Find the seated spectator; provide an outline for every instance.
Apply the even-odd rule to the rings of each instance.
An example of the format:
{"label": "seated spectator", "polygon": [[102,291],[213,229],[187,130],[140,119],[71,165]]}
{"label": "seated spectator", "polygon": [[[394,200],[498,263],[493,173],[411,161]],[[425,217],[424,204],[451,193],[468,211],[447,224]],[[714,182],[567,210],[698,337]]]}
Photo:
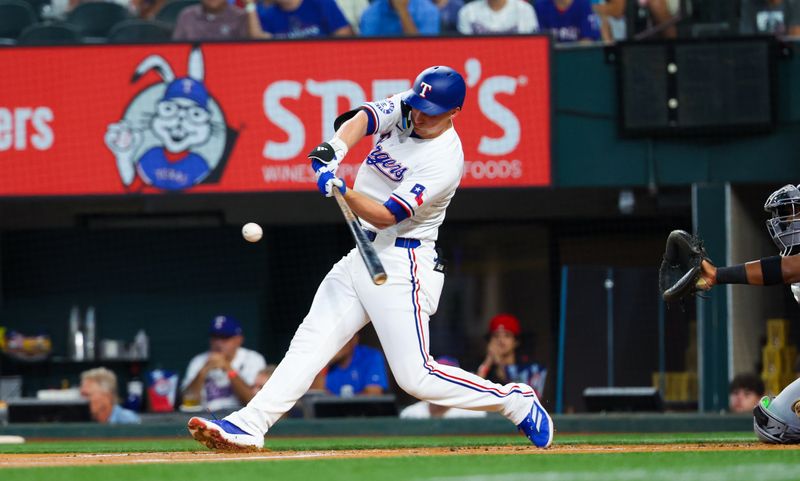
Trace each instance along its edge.
{"label": "seated spectator", "polygon": [[589,0],[536,0],[534,6],[538,20],[540,29],[551,33],[556,42],[596,41],[600,39],[600,31],[596,21],[596,17],[593,11]]}
{"label": "seated spectator", "polygon": [[438,35],[440,31],[440,20],[438,8],[429,0],[373,0],[361,16],[360,29],[361,36],[403,36],[426,35]]}
{"label": "seated spectator", "polygon": [[526,0],[475,0],[465,5],[460,11],[458,17],[458,31],[465,35],[498,34],[528,34],[538,31],[539,26],[534,8]]}
{"label": "seated spectator", "polygon": [[311,38],[335,36],[340,37],[353,35],[353,30],[334,0],[277,0],[270,6],[257,5],[257,11],[261,33],[253,32],[253,37],[296,38]]}
{"label": "seated spectator", "polygon": [[369,0],[336,0],[337,5],[343,14],[353,30],[354,34],[359,35],[359,24],[362,14],[369,4]]}
{"label": "seated spectator", "polygon": [[360,335],[356,334],[332,359],[325,375],[325,389],[335,395],[345,397],[356,395],[380,395],[388,390],[388,384],[384,358],[379,350],[358,344]]}
{"label": "seated spectator", "polygon": [[[452,408],[435,404],[425,401],[420,401],[416,403],[408,406],[401,411],[399,415],[400,419],[432,419],[443,418],[447,419],[458,418],[479,418],[486,417],[487,413],[483,411],[468,410],[459,408]],[[435,359],[439,365],[445,365],[455,367],[460,367],[458,360],[448,356],[441,356]]]}
{"label": "seated spectator", "polygon": [[81,374],[80,395],[88,400],[91,418],[97,422],[111,424],[137,424],[141,422],[139,416],[134,412],[124,408],[118,404],[117,378],[113,372],[103,367],[93,369],[85,371]]}
{"label": "seated spectator", "polygon": [[786,35],[795,36],[800,35],[800,2],[789,0],[741,0],[740,33],[749,35],[758,34],[771,34],[781,36]]}
{"label": "seated spectator", "polygon": [[219,315],[213,319],[209,330],[210,340],[210,350],[197,355],[190,361],[183,380],[182,391],[184,400],[192,400],[188,404],[199,404],[212,411],[230,408],[238,408],[250,401],[253,396],[251,387],[255,380],[256,374],[267,366],[264,357],[257,352],[241,347],[244,340],[239,322],[232,317]]}
{"label": "seated spectator", "polygon": [[612,42],[626,39],[626,21],[625,16],[626,4],[626,0],[593,0],[592,8],[598,18],[601,37],[604,42]]}
{"label": "seated spectator", "polygon": [[254,381],[251,388],[252,394],[254,396],[261,390],[268,380],[272,375],[277,366],[273,364],[268,364],[265,368],[261,370],[257,373]]}
{"label": "seated spectator", "polygon": [[173,40],[184,41],[205,41],[245,39],[250,38],[248,19],[247,14],[242,9],[228,4],[227,0],[201,0],[200,4],[192,5],[183,9],[178,16],[173,34]]}
{"label": "seated spectator", "polygon": [[440,18],[440,33],[445,34],[452,34],[458,32],[458,25],[459,13],[464,4],[464,0],[434,0],[434,3],[439,10]]}
{"label": "seated spectator", "polygon": [[547,370],[536,363],[529,362],[522,356],[516,355],[520,345],[519,337],[521,333],[520,321],[514,316],[509,314],[498,314],[490,320],[488,335],[487,354],[485,359],[476,371],[477,375],[501,384],[516,382],[523,383],[531,386],[540,398],[543,394]]}
{"label": "seated spectator", "polygon": [[[660,25],[665,25],[672,21],[679,12],[680,8],[680,0],[646,0],[648,8],[656,27]],[[661,38],[677,38],[677,29],[675,25],[671,25],[662,29]]]}
{"label": "seated spectator", "polygon": [[729,393],[729,410],[733,413],[751,413],[766,391],[764,384],[760,377],[755,374],[747,373],[736,375],[730,384]]}

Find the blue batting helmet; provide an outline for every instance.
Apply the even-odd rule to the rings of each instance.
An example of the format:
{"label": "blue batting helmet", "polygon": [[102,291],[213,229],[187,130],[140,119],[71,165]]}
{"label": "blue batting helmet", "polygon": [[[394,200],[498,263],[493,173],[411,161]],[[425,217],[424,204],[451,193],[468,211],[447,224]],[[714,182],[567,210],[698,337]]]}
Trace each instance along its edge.
{"label": "blue batting helmet", "polygon": [[428,115],[438,115],[463,105],[466,92],[466,85],[462,76],[452,68],[445,66],[432,66],[421,72],[417,77],[411,89],[405,93],[402,100],[413,108],[421,111]]}

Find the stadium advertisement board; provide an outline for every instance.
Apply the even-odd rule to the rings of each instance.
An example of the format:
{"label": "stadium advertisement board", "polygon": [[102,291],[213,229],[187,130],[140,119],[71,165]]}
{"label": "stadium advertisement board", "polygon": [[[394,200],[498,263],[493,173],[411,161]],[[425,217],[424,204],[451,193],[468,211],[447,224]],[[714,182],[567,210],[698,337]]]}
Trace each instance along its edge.
{"label": "stadium advertisement board", "polygon": [[[0,49],[0,63],[7,75],[0,76],[0,196],[103,195],[181,191],[198,193],[313,190],[313,174],[304,155],[317,144],[332,137],[335,116],[368,100],[380,99],[409,88],[416,74],[429,65],[446,64],[462,72],[468,84],[465,108],[455,121],[465,151],[464,187],[514,187],[551,185],[550,46],[546,36],[513,37],[321,41],[206,44],[113,45],[62,47],[21,47]],[[372,148],[372,142],[361,142],[348,156],[340,172],[351,184],[360,163]]]}

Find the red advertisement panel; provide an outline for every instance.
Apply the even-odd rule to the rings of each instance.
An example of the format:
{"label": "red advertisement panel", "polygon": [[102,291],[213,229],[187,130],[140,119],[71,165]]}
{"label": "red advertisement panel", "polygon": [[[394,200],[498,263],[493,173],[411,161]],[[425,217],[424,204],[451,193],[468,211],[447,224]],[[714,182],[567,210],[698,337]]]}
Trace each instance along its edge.
{"label": "red advertisement panel", "polygon": [[[464,111],[454,120],[465,150],[464,187],[546,186],[550,184],[550,75],[548,39],[544,37],[475,38],[272,42],[234,44],[102,46],[39,48],[15,47],[0,50],[0,138],[0,196],[99,195],[172,191],[199,192],[289,191],[314,189],[312,172],[304,155],[318,143],[332,137],[335,116],[366,101],[381,99],[409,88],[418,72],[431,65],[447,64],[463,74],[468,85]],[[367,138],[350,152],[339,172],[352,184],[358,166],[373,146]]]}

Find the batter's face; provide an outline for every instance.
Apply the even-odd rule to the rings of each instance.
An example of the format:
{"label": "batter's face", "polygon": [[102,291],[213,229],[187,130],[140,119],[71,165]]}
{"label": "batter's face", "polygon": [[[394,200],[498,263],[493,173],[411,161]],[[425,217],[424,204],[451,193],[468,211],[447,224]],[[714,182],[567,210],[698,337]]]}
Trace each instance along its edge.
{"label": "batter's face", "polygon": [[456,108],[438,115],[428,115],[421,111],[413,108],[411,115],[415,133],[422,138],[434,138],[440,135],[451,126],[452,119],[460,112],[461,108]]}

